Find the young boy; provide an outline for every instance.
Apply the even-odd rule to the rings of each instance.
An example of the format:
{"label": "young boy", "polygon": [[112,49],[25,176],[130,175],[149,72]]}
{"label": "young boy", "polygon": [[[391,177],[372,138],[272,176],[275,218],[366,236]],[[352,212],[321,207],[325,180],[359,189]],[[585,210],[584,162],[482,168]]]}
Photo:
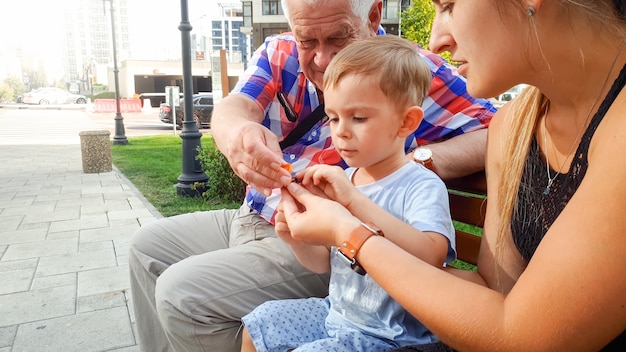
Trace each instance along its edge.
{"label": "young boy", "polygon": [[[402,229],[402,236],[389,239],[412,253],[428,258],[431,264],[440,266],[454,258],[454,235],[445,185],[437,176],[422,165],[409,161],[404,152],[405,139],[415,131],[423,116],[421,105],[431,82],[430,70],[418,54],[414,45],[396,36],[378,36],[349,45],[335,56],[324,74],[325,107],[334,146],[349,166],[345,171],[336,166],[316,165],[296,175],[305,187],[314,188],[354,210],[348,205],[353,202],[373,201],[391,214],[390,219],[372,219],[383,229]],[[281,212],[276,216],[276,230],[279,236],[289,244],[300,262],[312,271],[320,273],[331,271],[329,294],[326,298],[316,298],[268,301],[243,317],[244,329],[242,351],[384,351],[403,346],[428,343],[438,340],[421,323],[409,314],[360,268],[357,262],[351,261],[338,248],[309,245],[292,239]]]}

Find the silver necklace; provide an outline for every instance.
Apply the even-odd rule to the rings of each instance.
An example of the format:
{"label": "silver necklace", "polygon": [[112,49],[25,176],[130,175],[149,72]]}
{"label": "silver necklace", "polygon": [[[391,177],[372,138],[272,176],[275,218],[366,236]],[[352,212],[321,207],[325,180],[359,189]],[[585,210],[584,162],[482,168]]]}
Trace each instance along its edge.
{"label": "silver necklace", "polygon": [[547,143],[547,130],[546,123],[549,106],[549,100],[546,104],[546,108],[544,114],[543,124],[544,140],[544,144],[546,151],[545,155],[546,159],[547,185],[543,192],[544,196],[549,194],[553,183],[560,174],[565,164],[574,150],[574,147],[577,145],[582,133],[590,118],[594,108],[597,103],[614,67],[623,48],[626,43],[626,39],[624,39],[615,56],[608,72],[603,82],[595,99],[588,112],[584,122],[581,126],[566,156],[560,165],[559,168],[554,176],[550,176],[549,151],[549,147]]}

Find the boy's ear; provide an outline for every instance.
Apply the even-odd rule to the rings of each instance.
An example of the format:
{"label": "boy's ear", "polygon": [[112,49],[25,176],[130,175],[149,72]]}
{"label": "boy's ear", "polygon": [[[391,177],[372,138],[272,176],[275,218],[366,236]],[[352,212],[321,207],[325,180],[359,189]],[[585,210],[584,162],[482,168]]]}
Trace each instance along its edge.
{"label": "boy's ear", "polygon": [[418,127],[421,122],[423,118],[424,113],[420,106],[412,106],[405,110],[404,115],[403,122],[398,132],[398,135],[403,138],[405,138],[412,134]]}

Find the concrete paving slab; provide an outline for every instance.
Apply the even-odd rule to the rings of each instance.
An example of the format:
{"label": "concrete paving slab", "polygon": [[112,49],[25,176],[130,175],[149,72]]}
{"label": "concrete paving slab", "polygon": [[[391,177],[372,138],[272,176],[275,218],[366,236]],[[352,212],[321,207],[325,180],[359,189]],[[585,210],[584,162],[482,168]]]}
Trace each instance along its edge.
{"label": "concrete paving slab", "polygon": [[136,344],[131,330],[126,307],[118,307],[99,311],[85,313],[26,324],[19,326],[13,346],[12,352],[52,351],[75,352],[90,352],[103,351],[128,347]]}
{"label": "concrete paving slab", "polygon": [[56,287],[17,293],[0,295],[0,305],[3,309],[3,314],[0,314],[0,327],[8,326],[70,315],[74,315],[76,307],[76,287],[72,285],[68,286]]}
{"label": "concrete paving slab", "polygon": [[21,292],[28,291],[31,285],[33,279],[34,273],[34,268],[24,269],[8,271],[4,271],[0,272],[0,282],[2,282],[2,285],[0,285],[0,295]]}
{"label": "concrete paving slab", "polygon": [[79,272],[78,275],[78,286],[77,295],[78,297],[95,295],[118,291],[122,291],[130,289],[130,282],[128,274],[128,266],[115,266],[113,267],[105,268],[94,270]]}
{"label": "concrete paving slab", "polygon": [[37,277],[44,276],[55,275],[72,272],[78,272],[116,266],[115,254],[113,250],[101,250],[96,251],[44,257],[40,259],[37,271]]}
{"label": "concrete paving slab", "polygon": [[74,238],[64,238],[66,239],[49,240],[9,245],[9,247],[2,258],[2,260],[14,260],[50,256],[75,253],[78,253],[78,239]]}
{"label": "concrete paving slab", "polygon": [[[39,228],[27,230],[18,230],[4,231],[0,230],[0,244],[5,245],[19,243],[24,243],[44,240],[46,238],[48,227],[46,223],[45,225],[47,226]],[[0,216],[0,222],[4,221]],[[17,225],[19,226],[19,222]]]}
{"label": "concrete paving slab", "polygon": [[[9,348],[9,352],[14,340],[17,330],[18,325],[14,325],[12,326],[4,327],[0,328],[0,347],[5,348]],[[4,349],[0,349],[1,352]]]}

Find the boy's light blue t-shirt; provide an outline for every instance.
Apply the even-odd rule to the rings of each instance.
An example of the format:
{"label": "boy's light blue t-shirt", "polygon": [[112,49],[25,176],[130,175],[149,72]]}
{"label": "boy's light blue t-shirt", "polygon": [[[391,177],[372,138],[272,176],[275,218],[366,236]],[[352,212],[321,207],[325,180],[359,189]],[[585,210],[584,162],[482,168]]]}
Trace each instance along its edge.
{"label": "boy's light blue t-shirt", "polygon": [[[364,331],[369,334],[398,342],[405,341],[402,345],[435,342],[436,338],[423,325],[396,302],[368,275],[363,276],[356,273],[337,257],[337,247],[331,247],[331,275],[328,298],[331,309],[326,320],[327,328],[340,328],[346,326]],[[391,214],[420,230],[440,233],[448,238],[448,249],[447,262],[451,262],[456,256],[454,246],[455,241],[454,230],[450,215],[448,195],[445,185],[438,176],[421,165],[410,162],[390,175],[372,184],[356,187],[363,193]],[[356,169],[348,168],[345,173],[351,178]]]}

